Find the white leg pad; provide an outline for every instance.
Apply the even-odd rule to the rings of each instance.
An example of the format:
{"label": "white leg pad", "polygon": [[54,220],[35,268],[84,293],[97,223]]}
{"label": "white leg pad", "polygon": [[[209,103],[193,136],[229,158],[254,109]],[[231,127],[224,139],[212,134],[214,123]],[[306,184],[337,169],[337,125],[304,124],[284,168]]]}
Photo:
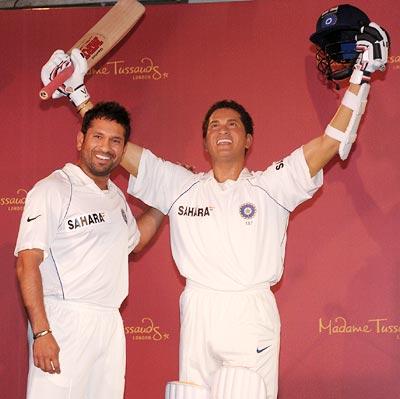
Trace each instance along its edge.
{"label": "white leg pad", "polygon": [[203,386],[195,385],[196,384],[185,383],[177,381],[167,382],[165,394],[165,399],[210,399],[210,394],[209,389]]}
{"label": "white leg pad", "polygon": [[242,399],[246,398],[257,399],[267,399],[267,393],[265,384],[261,376],[257,373],[247,368],[241,367],[228,367],[224,366],[217,371],[215,375],[211,391],[211,399]]}

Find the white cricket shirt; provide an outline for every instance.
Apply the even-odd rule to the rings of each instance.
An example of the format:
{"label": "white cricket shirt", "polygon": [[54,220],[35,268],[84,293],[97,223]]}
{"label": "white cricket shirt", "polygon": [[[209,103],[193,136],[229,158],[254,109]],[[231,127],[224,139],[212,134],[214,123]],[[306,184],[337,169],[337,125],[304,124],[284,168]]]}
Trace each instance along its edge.
{"label": "white cricket shirt", "polygon": [[118,308],[128,293],[128,254],[138,243],[140,236],[137,226],[123,193],[112,181],[108,181],[108,190],[102,190],[76,165],[66,164],[63,169],[55,171],[50,175],[37,183],[27,195],[16,246],[15,255],[22,250],[36,248],[44,251],[44,260],[40,266],[44,295],[69,300],[95,304],[101,306]]}
{"label": "white cricket shirt", "polygon": [[242,290],[262,283],[275,284],[281,278],[285,252],[287,226],[290,212],[298,205],[311,197],[322,184],[323,176],[322,170],[312,179],[301,147],[283,160],[273,164],[264,171],[253,172],[243,169],[237,181],[228,180],[222,184],[215,180],[213,172],[194,174],[182,167],[156,157],[149,150],[144,150],[141,158],[138,177],[130,176],[128,192],[148,204],[169,215],[172,253],[180,273],[185,277],[207,287],[222,290]]}

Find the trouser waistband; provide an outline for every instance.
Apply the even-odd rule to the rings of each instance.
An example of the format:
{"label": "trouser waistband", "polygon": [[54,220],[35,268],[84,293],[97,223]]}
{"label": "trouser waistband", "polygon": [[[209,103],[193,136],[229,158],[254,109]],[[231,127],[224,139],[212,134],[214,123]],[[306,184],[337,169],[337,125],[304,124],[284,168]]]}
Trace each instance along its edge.
{"label": "trouser waistband", "polygon": [[65,300],[61,298],[53,297],[45,297],[43,301],[47,304],[52,304],[52,303],[61,305],[62,306],[73,309],[90,310],[104,312],[114,312],[119,310],[119,308],[115,307],[108,307],[90,303],[82,302],[77,301]]}
{"label": "trouser waistband", "polygon": [[264,282],[264,283],[257,284],[249,287],[243,287],[243,289],[235,289],[229,290],[221,289],[221,290],[210,287],[208,287],[199,283],[189,279],[186,279],[186,284],[185,289],[190,289],[203,290],[211,292],[220,293],[244,293],[260,291],[270,290],[270,286],[269,284]]}

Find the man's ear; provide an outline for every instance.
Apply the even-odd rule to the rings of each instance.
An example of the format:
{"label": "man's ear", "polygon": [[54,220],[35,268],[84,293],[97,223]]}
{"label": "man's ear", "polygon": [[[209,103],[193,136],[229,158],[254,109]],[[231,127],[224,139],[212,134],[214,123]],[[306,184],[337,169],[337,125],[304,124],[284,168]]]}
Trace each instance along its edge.
{"label": "man's ear", "polygon": [[85,136],[80,130],[77,135],[77,149],[79,152],[82,148],[83,143],[85,138]]}
{"label": "man's ear", "polygon": [[208,146],[207,148],[206,138],[203,138],[203,148],[205,152],[208,152]]}
{"label": "man's ear", "polygon": [[246,137],[246,143],[245,148],[248,149],[251,147],[253,140],[253,135],[251,134],[247,134]]}

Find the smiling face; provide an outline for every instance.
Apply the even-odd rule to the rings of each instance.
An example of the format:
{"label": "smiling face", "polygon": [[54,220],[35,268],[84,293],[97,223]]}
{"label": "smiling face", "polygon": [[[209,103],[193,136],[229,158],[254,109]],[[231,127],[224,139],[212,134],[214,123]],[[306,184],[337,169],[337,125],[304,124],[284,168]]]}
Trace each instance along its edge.
{"label": "smiling face", "polygon": [[106,185],[110,172],[119,165],[125,150],[124,137],[124,128],[116,122],[105,119],[97,119],[93,119],[85,135],[81,132],[78,133],[77,142],[77,148],[80,153],[78,164],[86,174],[94,180],[102,188],[104,188],[104,181]]}
{"label": "smiling face", "polygon": [[209,153],[213,162],[220,160],[223,161],[234,161],[238,160],[243,161],[245,157],[246,150],[250,148],[252,141],[252,134],[246,134],[245,128],[241,120],[239,113],[230,108],[220,108],[213,112],[209,119],[206,136],[204,139],[205,150]]}

